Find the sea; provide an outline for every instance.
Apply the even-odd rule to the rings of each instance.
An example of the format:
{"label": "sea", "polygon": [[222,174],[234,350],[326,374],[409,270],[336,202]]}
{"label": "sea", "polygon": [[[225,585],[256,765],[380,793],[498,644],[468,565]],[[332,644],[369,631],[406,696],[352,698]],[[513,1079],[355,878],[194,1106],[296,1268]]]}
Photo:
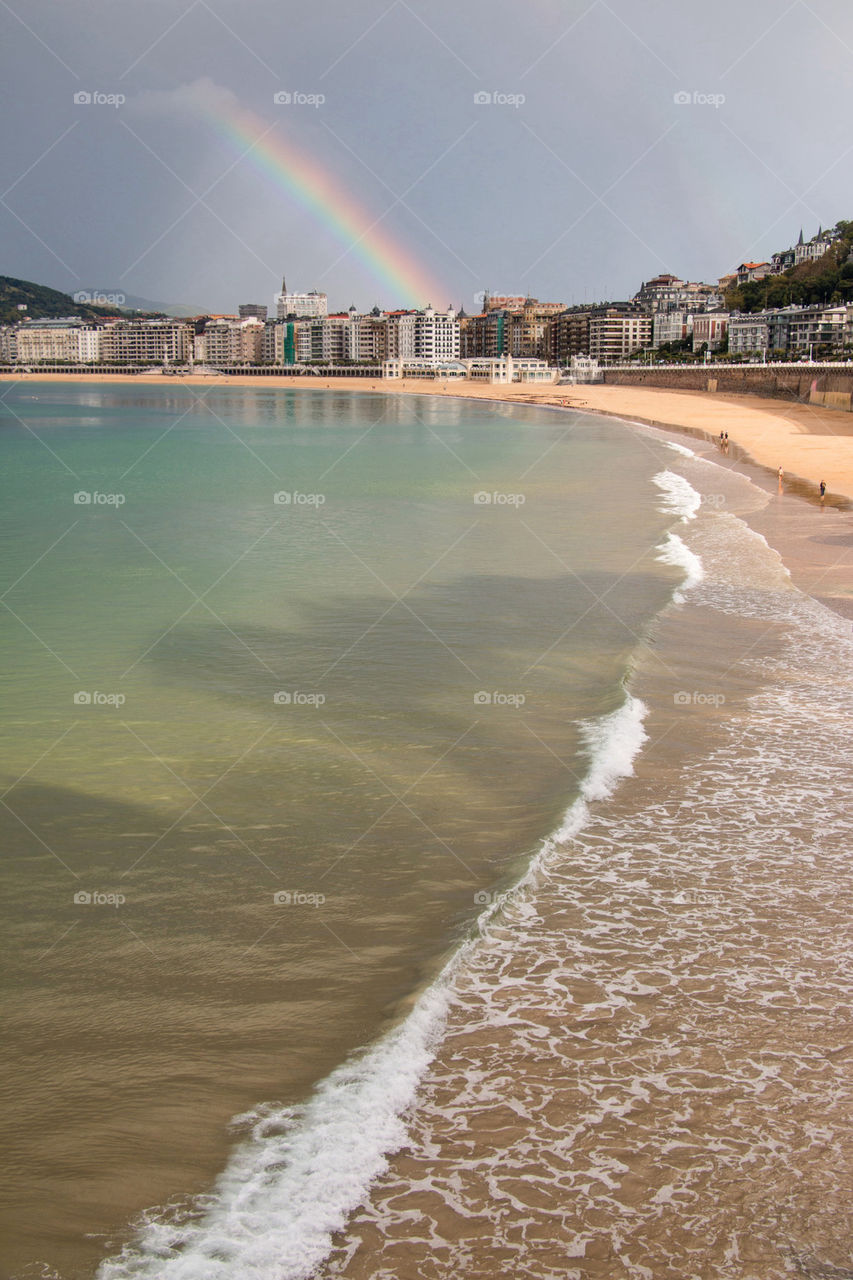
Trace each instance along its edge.
{"label": "sea", "polygon": [[[4,1002],[2,1220],[4,1280],[427,1280],[505,1276],[552,1280],[762,1280],[853,1276],[850,806],[853,645],[837,582],[853,540],[848,512],[809,505],[714,446],[582,411],[424,395],[184,384],[14,383],[0,396],[2,784]],[[791,577],[778,537],[793,521],[824,560],[839,606]]]}

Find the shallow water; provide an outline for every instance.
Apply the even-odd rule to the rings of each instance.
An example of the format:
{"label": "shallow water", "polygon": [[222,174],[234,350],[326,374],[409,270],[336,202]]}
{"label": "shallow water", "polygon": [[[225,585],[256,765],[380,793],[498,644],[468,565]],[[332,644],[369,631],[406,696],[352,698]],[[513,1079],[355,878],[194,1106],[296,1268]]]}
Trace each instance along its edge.
{"label": "shallow water", "polygon": [[[5,611],[0,669],[6,715],[0,746],[4,784],[6,1005],[11,1047],[4,1062],[8,1275],[86,1277],[126,1243],[130,1251],[102,1274],[155,1275],[182,1240],[187,1274],[277,1275],[280,1234],[293,1237],[293,1221],[276,1219],[250,1266],[221,1224],[236,1204],[242,1230],[259,1185],[271,1198],[251,1230],[262,1235],[270,1207],[309,1202],[300,1172],[321,1124],[337,1125],[338,1157],[360,1136],[366,1163],[338,1161],[317,1221],[300,1215],[293,1274],[306,1274],[399,1137],[399,1122],[437,1035],[445,996],[429,985],[490,900],[513,884],[581,791],[589,765],[589,727],[623,706],[625,677],[647,650],[652,623],[684,579],[686,559],[667,537],[678,513],[662,508],[655,478],[674,458],[666,445],[602,419],[459,402],[332,393],[47,385],[10,391],[1,418]],[[349,1055],[395,1026],[404,1038],[393,1088],[359,1064],[333,1075]],[[358,1092],[347,1070],[368,1082],[356,1123],[344,1104]],[[202,1224],[201,1262],[188,1257],[188,1224]],[[136,1238],[132,1221],[145,1209],[150,1225]],[[430,1006],[404,1021],[419,991]]]}

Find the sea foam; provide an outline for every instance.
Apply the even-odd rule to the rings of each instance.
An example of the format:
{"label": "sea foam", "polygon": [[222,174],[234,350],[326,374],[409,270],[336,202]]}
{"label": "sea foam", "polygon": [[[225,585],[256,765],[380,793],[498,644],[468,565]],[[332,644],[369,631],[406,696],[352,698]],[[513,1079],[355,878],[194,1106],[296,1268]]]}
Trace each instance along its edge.
{"label": "sea foam", "polygon": [[[132,1242],[98,1269],[98,1280],[301,1280],[307,1280],[332,1249],[332,1236],[344,1227],[350,1214],[366,1200],[371,1183],[387,1169],[389,1157],[407,1145],[406,1112],[416,1101],[417,1088],[442,1036],[456,974],[473,948],[489,935],[489,920],[501,908],[493,905],[478,918],[478,936],[463,945],[399,1026],[373,1046],[333,1071],[301,1108],[262,1106],[236,1121],[250,1126],[250,1136],[238,1144],[211,1193],[180,1220],[153,1211],[145,1215]],[[579,724],[589,766],[579,794],[520,882],[502,898],[521,897],[551,853],[580,830],[589,816],[589,802],[607,799],[621,779],[633,773],[633,762],[647,736],[642,724],[648,708],[630,694],[616,712]]]}

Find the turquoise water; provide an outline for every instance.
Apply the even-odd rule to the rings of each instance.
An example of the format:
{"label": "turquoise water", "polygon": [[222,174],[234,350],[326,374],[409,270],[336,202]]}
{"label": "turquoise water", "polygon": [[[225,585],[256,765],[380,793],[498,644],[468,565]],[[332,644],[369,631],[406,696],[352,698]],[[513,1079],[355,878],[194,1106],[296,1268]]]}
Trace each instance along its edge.
{"label": "turquoise water", "polygon": [[586,767],[577,721],[615,711],[633,658],[682,575],[655,556],[672,518],[659,512],[651,482],[668,450],[605,419],[452,400],[327,392],[54,385],[15,386],[0,405],[4,612],[0,666],[5,714],[0,749],[6,877],[7,1015],[13,1032],[6,1070],[10,1276],[46,1262],[64,1276],[89,1276],[142,1208],[204,1191],[229,1155],[229,1118],[267,1099],[296,1103],[349,1053],[393,1023],[470,928],[484,901],[513,880],[574,798]]}

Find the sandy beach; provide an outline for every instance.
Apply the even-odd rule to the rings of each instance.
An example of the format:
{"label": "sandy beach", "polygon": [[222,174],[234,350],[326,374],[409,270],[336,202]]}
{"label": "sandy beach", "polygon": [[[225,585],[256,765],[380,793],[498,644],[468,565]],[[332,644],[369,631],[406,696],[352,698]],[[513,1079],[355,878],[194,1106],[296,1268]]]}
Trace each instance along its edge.
{"label": "sandy beach", "polygon": [[[195,387],[236,386],[318,390],[377,391],[392,395],[441,395],[572,408],[621,417],[715,441],[727,431],[731,447],[775,475],[781,466],[786,482],[792,482],[803,496],[817,497],[820,480],[826,481],[828,501],[853,500],[853,415],[830,409],[760,397],[673,391],[654,388],[595,385],[562,386],[488,385],[454,382],[354,378],[222,377],[189,376],[165,380],[161,375],[127,377],[123,375],[86,375],[85,383],[124,383],[162,385],[187,385]],[[0,375],[0,381],[13,382],[62,381],[62,377],[51,374]]]}

